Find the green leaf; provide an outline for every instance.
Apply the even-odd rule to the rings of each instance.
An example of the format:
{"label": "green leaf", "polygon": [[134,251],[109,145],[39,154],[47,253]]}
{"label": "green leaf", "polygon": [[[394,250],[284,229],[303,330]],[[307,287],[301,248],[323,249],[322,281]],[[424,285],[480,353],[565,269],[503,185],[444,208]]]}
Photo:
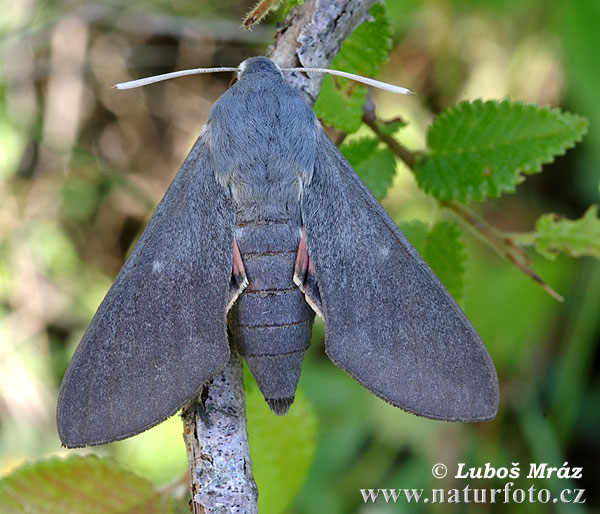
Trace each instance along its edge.
{"label": "green leaf", "polygon": [[401,223],[400,228],[429,265],[457,302],[461,303],[464,298],[465,288],[465,271],[466,253],[461,232],[457,225],[451,222],[439,222],[430,227],[419,221]]}
{"label": "green leaf", "polygon": [[0,512],[7,514],[29,512],[42,512],[46,514],[78,514],[83,512],[87,514],[123,512],[165,513],[172,512],[168,499],[155,490],[151,482],[121,468],[112,461],[91,456],[83,457],[72,457],[65,459],[54,458],[25,465],[0,481]]}
{"label": "green leaf", "polygon": [[274,514],[281,514],[287,512],[304,482],[313,459],[316,447],[316,418],[311,406],[300,389],[297,390],[295,400],[286,416],[278,416],[271,412],[246,365],[245,368],[246,398],[249,442],[254,476],[259,490],[259,512]]}
{"label": "green leaf", "polygon": [[362,138],[341,146],[340,150],[372,192],[378,199],[382,199],[391,185],[396,171],[396,160],[394,154],[387,148],[378,148],[378,140],[371,138]]}
{"label": "green leaf", "polygon": [[[385,7],[377,2],[369,11],[374,20],[362,24],[345,40],[338,54],[331,64],[331,68],[372,77],[378,74],[382,63],[386,61],[392,46],[392,30],[385,13]],[[327,124],[332,125],[347,133],[352,133],[358,130],[362,122],[362,107],[367,97],[367,88],[352,81],[327,75],[324,79],[320,95],[314,107],[317,116]]]}
{"label": "green leaf", "polygon": [[586,212],[583,217],[577,220],[564,219],[554,214],[545,214],[536,221],[536,238],[535,246],[537,251],[548,259],[554,260],[559,251],[573,257],[588,256],[600,257],[600,220],[598,216],[598,207],[594,204]]}
{"label": "green leaf", "polygon": [[339,52],[331,64],[334,68],[370,76],[378,75],[381,65],[386,61],[393,44],[392,38],[393,32],[386,15],[384,5],[377,3],[368,11],[374,20],[367,21],[356,28],[344,42]]}
{"label": "green leaf", "polygon": [[427,145],[431,153],[418,161],[415,171],[418,183],[425,191],[440,199],[450,200],[455,199],[466,202],[469,198],[479,202],[488,196],[496,197],[505,192],[512,192],[522,180],[521,173],[532,174],[541,170],[541,165],[552,161],[556,155],[562,154],[580,140],[587,130],[588,122],[585,118],[556,109],[506,100],[501,102],[477,100],[473,102],[462,102],[442,113],[432,124],[427,135]]}
{"label": "green leaf", "polygon": [[456,300],[459,304],[463,299],[465,290],[465,270],[466,254],[461,232],[459,228],[455,223],[449,222],[439,222],[433,226],[427,237],[424,257],[431,266],[433,270]]}
{"label": "green leaf", "polygon": [[362,107],[366,100],[368,92],[365,87],[356,85],[356,83],[342,78],[327,75],[324,80],[322,85],[320,94],[314,108],[317,115],[323,122],[349,134],[358,131],[362,123]]}
{"label": "green leaf", "polygon": [[401,222],[399,226],[403,232],[418,252],[423,255],[424,250],[429,229],[429,225],[417,220]]}

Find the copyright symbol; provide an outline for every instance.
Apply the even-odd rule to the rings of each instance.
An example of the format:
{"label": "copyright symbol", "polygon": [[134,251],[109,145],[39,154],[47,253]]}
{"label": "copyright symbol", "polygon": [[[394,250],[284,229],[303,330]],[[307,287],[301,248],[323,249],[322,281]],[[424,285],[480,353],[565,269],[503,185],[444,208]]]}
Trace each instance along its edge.
{"label": "copyright symbol", "polygon": [[440,479],[445,477],[447,473],[447,469],[445,465],[442,463],[436,463],[432,468],[432,474],[435,478]]}

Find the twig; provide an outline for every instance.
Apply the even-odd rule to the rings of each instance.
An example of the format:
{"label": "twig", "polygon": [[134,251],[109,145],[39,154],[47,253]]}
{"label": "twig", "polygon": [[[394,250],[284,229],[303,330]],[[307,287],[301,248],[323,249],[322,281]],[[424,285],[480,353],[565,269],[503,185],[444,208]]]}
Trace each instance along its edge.
{"label": "twig", "polygon": [[191,476],[192,512],[196,514],[235,512],[253,514],[258,512],[258,491],[253,478],[246,427],[245,402],[242,359],[233,348],[230,360],[223,372],[212,380],[205,388],[200,399],[192,402],[186,406],[182,413],[184,424],[184,434]]}
{"label": "twig", "polygon": [[[328,68],[343,42],[354,29],[364,21],[369,19],[369,10],[376,0],[306,0],[302,6],[292,10],[275,35],[274,44],[267,50],[267,56],[282,67],[295,67],[299,66],[319,68]],[[312,106],[317,99],[324,76],[320,73],[312,77],[296,72],[288,74],[287,80],[306,100]]]}
{"label": "twig", "polygon": [[363,120],[371,129],[373,131],[380,141],[384,142],[393,152],[397,154],[404,163],[412,170],[416,164],[417,154],[409,150],[401,144],[393,137],[381,131],[378,121],[375,116],[374,111],[374,105],[372,110],[370,107],[371,103],[371,101],[364,105],[369,107],[364,109]]}
{"label": "twig", "polygon": [[466,207],[455,202],[449,202],[445,200],[440,200],[441,205],[451,210],[462,219],[467,222],[469,226],[477,232],[492,246],[506,256],[512,255],[514,260],[520,263],[524,266],[529,266],[533,263],[531,257],[521,248],[512,241]]}
{"label": "twig", "polygon": [[467,207],[453,202],[448,202],[441,199],[440,204],[454,212],[473,229],[481,235],[486,243],[506,258],[520,270],[531,278],[543,288],[550,296],[563,303],[564,298],[558,293],[537,274],[531,267],[532,259],[527,253],[510,238],[500,233],[493,227],[470,211]]}

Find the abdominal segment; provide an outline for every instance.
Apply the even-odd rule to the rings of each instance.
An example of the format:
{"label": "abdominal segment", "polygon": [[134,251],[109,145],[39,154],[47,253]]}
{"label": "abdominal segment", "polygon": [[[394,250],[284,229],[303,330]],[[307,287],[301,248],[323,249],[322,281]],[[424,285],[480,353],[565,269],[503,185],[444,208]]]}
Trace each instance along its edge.
{"label": "abdominal segment", "polygon": [[233,344],[245,359],[259,387],[271,409],[277,414],[285,414],[293,402],[304,356],[310,342],[314,312],[306,302],[304,294],[293,281],[294,269],[300,237],[300,220],[283,218],[269,220],[238,222],[236,238],[248,283],[229,311],[228,322]]}

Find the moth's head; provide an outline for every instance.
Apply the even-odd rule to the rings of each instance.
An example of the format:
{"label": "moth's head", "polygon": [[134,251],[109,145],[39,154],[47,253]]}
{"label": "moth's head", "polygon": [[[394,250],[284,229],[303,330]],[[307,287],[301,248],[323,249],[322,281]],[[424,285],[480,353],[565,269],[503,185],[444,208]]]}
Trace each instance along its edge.
{"label": "moth's head", "polygon": [[246,76],[257,73],[270,74],[274,74],[280,77],[283,77],[280,67],[272,61],[265,57],[260,56],[247,59],[239,65],[237,73],[237,79],[240,80]]}

